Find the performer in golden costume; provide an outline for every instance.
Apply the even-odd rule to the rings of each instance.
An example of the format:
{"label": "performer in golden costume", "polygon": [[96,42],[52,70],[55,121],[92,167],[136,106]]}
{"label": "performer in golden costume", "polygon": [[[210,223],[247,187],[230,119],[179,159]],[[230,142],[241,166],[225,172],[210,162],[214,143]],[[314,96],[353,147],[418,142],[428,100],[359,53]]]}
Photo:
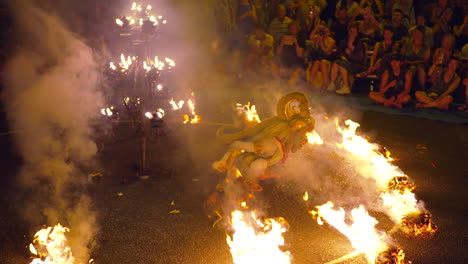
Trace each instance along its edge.
{"label": "performer in golden costume", "polygon": [[306,133],[310,132],[314,129],[315,121],[311,116],[309,108],[309,103],[305,95],[300,92],[292,92],[283,96],[278,102],[276,116],[271,117],[253,126],[238,132],[226,134],[222,126],[217,132],[217,138],[224,143],[229,145],[227,152],[223,155],[221,159],[213,163],[213,169],[227,174],[222,185],[218,186],[217,190],[207,201],[208,206],[220,211],[220,207],[214,205],[220,201],[219,194],[223,192],[223,195],[230,195],[229,200],[233,201],[238,200],[246,200],[255,191],[261,191],[262,189],[258,182],[267,178],[273,177],[269,169],[275,165],[286,160],[288,153],[294,152],[301,148],[307,141]]}

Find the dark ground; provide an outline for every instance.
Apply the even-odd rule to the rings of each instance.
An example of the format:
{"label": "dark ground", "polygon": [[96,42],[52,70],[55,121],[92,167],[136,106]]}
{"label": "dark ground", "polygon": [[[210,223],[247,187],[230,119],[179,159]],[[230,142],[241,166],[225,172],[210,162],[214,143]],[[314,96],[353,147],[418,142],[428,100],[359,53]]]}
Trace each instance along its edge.
{"label": "dark ground", "polygon": [[[92,254],[97,263],[108,264],[232,263],[224,231],[219,228],[212,228],[201,206],[216,182],[217,175],[209,170],[212,160],[218,156],[222,147],[213,143],[214,127],[200,126],[173,126],[160,141],[153,143],[150,152],[150,163],[153,168],[167,168],[172,170],[172,176],[156,175],[147,180],[139,180],[126,185],[120,183],[123,176],[132,174],[132,167],[138,155],[134,140],[101,144],[100,158],[102,162],[104,179],[91,187],[91,195],[94,200],[100,228],[97,238],[97,245]],[[364,111],[359,121],[363,132],[372,136],[372,140],[386,146],[399,161],[395,162],[417,185],[416,193],[418,198],[424,200],[441,232],[432,239],[409,239],[396,232],[393,237],[416,263],[468,263],[467,203],[468,197],[467,187],[468,127],[429,120]],[[301,187],[291,181],[269,182],[264,191],[267,216],[283,216],[290,226],[286,234],[286,244],[294,259],[293,263],[324,263],[351,252],[352,248],[345,237],[329,226],[319,226],[307,213],[303,202]],[[0,140],[2,155],[0,162],[2,170],[0,229],[0,263],[11,264],[27,263],[27,247],[35,228],[20,220],[14,198],[17,191],[13,186],[13,178],[21,161],[13,152],[11,136],[1,136]],[[358,257],[344,263],[365,263],[364,259]],[[417,144],[425,145],[428,150],[417,150]],[[172,214],[168,212],[176,208],[180,213]]]}

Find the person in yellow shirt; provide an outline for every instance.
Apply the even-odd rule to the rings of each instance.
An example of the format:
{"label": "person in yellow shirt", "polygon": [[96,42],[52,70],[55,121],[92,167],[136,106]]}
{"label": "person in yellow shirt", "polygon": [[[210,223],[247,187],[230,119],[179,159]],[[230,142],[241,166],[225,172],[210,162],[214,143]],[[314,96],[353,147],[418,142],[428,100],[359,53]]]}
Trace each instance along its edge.
{"label": "person in yellow shirt", "polygon": [[274,52],[273,48],[274,44],[274,40],[272,36],[265,32],[265,28],[261,25],[257,25],[254,34],[250,35],[248,41],[249,51],[247,57],[246,64],[246,68],[248,72],[252,69],[260,69],[261,72],[264,73],[270,72],[271,67],[273,62]]}

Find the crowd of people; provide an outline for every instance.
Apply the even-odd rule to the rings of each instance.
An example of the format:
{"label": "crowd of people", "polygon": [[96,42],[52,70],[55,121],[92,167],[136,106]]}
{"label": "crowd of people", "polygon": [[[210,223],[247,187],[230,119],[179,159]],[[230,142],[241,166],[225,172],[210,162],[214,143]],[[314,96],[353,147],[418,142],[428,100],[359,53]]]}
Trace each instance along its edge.
{"label": "crowd of people", "polygon": [[237,28],[227,39],[226,47],[230,52],[229,64],[245,69],[246,73],[262,74],[276,78],[286,78],[292,85],[302,79],[312,90],[334,92],[340,94],[351,94],[354,82],[359,79],[371,81],[369,97],[376,102],[384,106],[401,108],[409,102],[416,101],[415,107],[449,109],[455,98],[460,104],[458,110],[468,112],[468,13],[468,1],[435,0],[431,1],[411,0],[239,0],[235,16]]}

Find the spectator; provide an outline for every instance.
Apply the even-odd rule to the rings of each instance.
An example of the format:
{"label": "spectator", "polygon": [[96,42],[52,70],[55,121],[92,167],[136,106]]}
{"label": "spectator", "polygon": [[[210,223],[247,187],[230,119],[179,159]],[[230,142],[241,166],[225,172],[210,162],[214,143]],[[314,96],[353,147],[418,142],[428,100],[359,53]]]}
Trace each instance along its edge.
{"label": "spectator", "polygon": [[385,107],[389,107],[394,106],[398,108],[402,108],[404,104],[408,103],[411,99],[410,93],[412,80],[412,76],[410,72],[406,71],[402,68],[402,65],[404,58],[401,54],[396,53],[391,56],[390,69],[385,71],[382,76],[381,86],[379,92],[370,92],[369,97],[375,102],[383,104]]}
{"label": "spectator", "polygon": [[394,29],[394,36],[395,40],[399,41],[403,39],[402,38],[407,36],[408,34],[408,28],[403,24],[402,23],[403,17],[403,13],[400,9],[396,9],[392,11],[392,19],[391,17],[392,22],[391,22]]}
{"label": "spectator", "polygon": [[438,0],[438,4],[433,10],[431,18],[431,22],[433,23],[433,31],[436,36],[436,40],[440,40],[442,35],[451,31],[451,27],[449,23],[450,23],[452,17],[453,11],[448,5],[448,0]]}
{"label": "spectator", "polygon": [[[352,0],[339,0],[336,5],[336,8],[337,12],[341,9],[345,9],[347,14],[348,18],[353,18],[355,15],[359,7],[359,4],[356,2]],[[338,17],[338,13],[334,16]]]}
{"label": "spectator", "polygon": [[326,0],[291,0],[293,1],[288,1],[290,2],[288,6],[287,6],[291,14],[290,16],[298,23],[300,31],[302,31],[306,32],[307,26],[306,21],[308,20],[309,14],[312,9],[315,5],[319,7],[319,12],[325,8],[326,4]]}
{"label": "spectator", "polygon": [[330,29],[332,31],[334,40],[335,38],[336,43],[339,43],[347,38],[348,30],[348,18],[346,13],[346,9],[341,9],[337,11],[336,21],[332,24],[332,25]]}
{"label": "spectator", "polygon": [[268,30],[269,34],[273,35],[275,47],[277,47],[280,41],[282,36],[288,32],[288,26],[293,20],[286,16],[286,7],[283,5],[278,5],[277,13],[277,17],[274,18],[269,25]]}
{"label": "spectator", "polygon": [[424,41],[426,45],[427,46],[432,49],[434,45],[434,41],[432,28],[428,27],[426,24],[426,19],[424,15],[421,14],[416,17],[416,25],[410,28],[409,31],[410,35],[411,35],[413,31],[417,26],[421,26],[424,27]]}
{"label": "spectator", "polygon": [[463,22],[461,25],[454,26],[453,31],[456,38],[457,49],[461,49],[467,42],[468,44],[468,14],[465,14]]}
{"label": "spectator", "polygon": [[[379,24],[375,18],[372,11],[369,6],[366,6],[358,11],[355,15],[362,15],[363,19],[363,20],[358,22],[359,26],[360,37],[363,42],[369,45],[374,45],[377,40],[379,33],[379,29],[380,25]],[[355,21],[353,20],[357,17],[354,17],[352,21]]]}
{"label": "spectator", "polygon": [[[338,47],[338,53],[341,57],[333,63],[331,70],[331,82],[328,88],[331,91],[335,91],[339,94],[348,94],[351,92],[349,74],[355,75],[363,70],[365,58],[365,48],[363,44],[359,38],[359,26],[354,23],[349,26],[347,39],[341,42]],[[343,86],[338,90],[336,90],[335,85],[337,79],[339,73],[343,81]]]}
{"label": "spectator", "polygon": [[375,72],[379,77],[381,76],[384,71],[390,68],[390,56],[399,50],[399,44],[393,40],[394,33],[393,32],[393,28],[389,26],[385,26],[383,30],[383,40],[376,43],[373,49],[373,53],[370,61],[370,65],[367,71],[357,75],[357,77],[364,77]]}
{"label": "spectator", "polygon": [[359,8],[364,8],[368,6],[375,16],[379,18],[382,18],[384,14],[383,6],[381,1],[379,0],[361,0],[359,6],[361,7]]}
{"label": "spectator", "polygon": [[324,23],[320,18],[320,7],[316,5],[312,7],[309,13],[308,18],[306,21],[306,29],[307,35],[310,35],[313,30],[320,25],[324,24]]}
{"label": "spectator", "polygon": [[393,4],[392,9],[393,10],[397,9],[402,11],[403,16],[402,20],[402,24],[409,28],[410,26],[415,24],[415,16],[413,0],[395,0]]}
{"label": "spectator", "polygon": [[236,19],[238,28],[239,35],[237,36],[239,37],[238,41],[241,41],[246,42],[247,38],[253,31],[255,27],[257,16],[256,18],[256,13],[254,8],[249,2],[249,0],[240,0],[236,15]]}
{"label": "spectator", "polygon": [[249,48],[249,53],[247,59],[247,63],[246,67],[248,71],[254,67],[258,69],[263,73],[271,72],[270,68],[273,62],[274,53],[273,50],[273,43],[274,45],[273,37],[269,34],[266,33],[264,27],[258,24],[255,30],[255,34],[251,35],[248,40]]}
{"label": "spectator", "polygon": [[434,63],[438,61],[444,66],[446,66],[451,57],[454,55],[455,37],[451,34],[447,34],[442,38],[441,47],[437,49],[436,49],[434,53],[432,62]]}
{"label": "spectator", "polygon": [[463,111],[468,113],[468,43],[463,46],[463,47],[459,55],[459,59],[461,60],[463,64],[463,68],[461,72],[463,77],[463,84],[465,99],[465,104],[459,107],[458,106],[458,110]]}
{"label": "spectator", "polygon": [[420,26],[417,26],[412,33],[412,38],[405,43],[402,48],[402,53],[406,58],[406,62],[409,67],[410,71],[417,76],[418,85],[419,84],[421,89],[424,89],[425,85],[426,78],[425,69],[425,65],[429,62],[430,56],[430,48],[424,44],[424,28]]}
{"label": "spectator", "polygon": [[428,91],[417,91],[415,95],[418,102],[419,102],[415,107],[422,108],[437,108],[441,109],[448,110],[449,106],[453,100],[451,93],[457,88],[460,83],[460,78],[456,72],[458,67],[459,62],[455,58],[451,58],[448,64],[448,67],[440,72],[436,71],[436,68],[440,66],[440,60],[432,65],[428,72],[428,73],[432,78],[432,74],[437,74],[433,83],[431,87]]}
{"label": "spectator", "polygon": [[290,73],[290,84],[294,84],[297,80],[299,76],[304,67],[303,56],[304,50],[303,43],[300,43],[298,37],[299,29],[297,23],[293,22],[288,26],[288,34],[282,36],[280,43],[276,50],[277,57],[278,56],[281,69],[286,70]]}
{"label": "spectator", "polygon": [[334,59],[334,51],[336,47],[335,40],[330,36],[330,32],[328,28],[324,26],[318,26],[311,32],[310,39],[316,46],[312,57],[309,58],[308,77],[309,83],[315,83],[316,75],[320,69],[322,76],[322,87],[319,89],[323,91],[327,89],[329,82],[328,77],[331,61],[335,60]]}

